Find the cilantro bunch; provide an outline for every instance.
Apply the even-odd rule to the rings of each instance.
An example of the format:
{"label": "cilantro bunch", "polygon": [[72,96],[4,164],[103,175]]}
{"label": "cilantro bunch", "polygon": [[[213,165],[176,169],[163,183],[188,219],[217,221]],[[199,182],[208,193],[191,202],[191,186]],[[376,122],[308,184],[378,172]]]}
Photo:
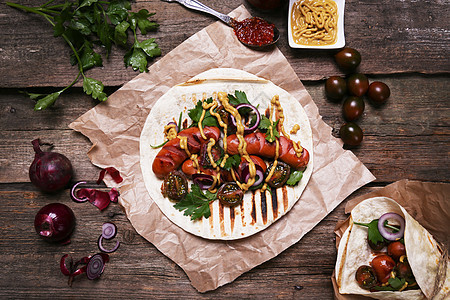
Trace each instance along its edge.
{"label": "cilantro bunch", "polygon": [[[38,14],[43,17],[52,25],[55,37],[62,37],[71,49],[73,53],[70,57],[71,64],[78,67],[78,75],[68,86],[56,92],[49,94],[26,93],[31,99],[37,101],[34,110],[39,111],[53,105],[61,94],[76,83],[81,78],[83,82],[83,89],[85,93],[100,101],[107,101],[107,94],[103,91],[104,87],[101,81],[86,76],[85,72],[94,67],[103,66],[102,57],[94,48],[99,47],[104,50],[107,59],[110,55],[113,44],[127,49],[124,59],[125,67],[131,66],[136,71],[147,72],[148,59],[162,54],[154,38],[141,41],[137,39],[137,29],[144,35],[149,31],[157,29],[159,25],[148,18],[155,14],[150,13],[145,9],[132,13],[130,1],[124,0],[101,1],[97,0],[85,0],[67,1],[61,4],[53,4],[54,0],[50,0],[38,7],[31,7],[9,2],[5,3],[12,7],[20,9],[26,12]],[[130,46],[128,42],[128,32],[132,33],[134,41]]]}

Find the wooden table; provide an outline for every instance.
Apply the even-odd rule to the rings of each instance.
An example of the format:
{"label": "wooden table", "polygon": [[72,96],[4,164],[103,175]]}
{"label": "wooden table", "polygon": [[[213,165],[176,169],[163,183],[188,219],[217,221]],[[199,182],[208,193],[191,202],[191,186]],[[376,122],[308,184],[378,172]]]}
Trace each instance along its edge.
{"label": "wooden table", "polygon": [[[10,8],[2,3],[0,7],[0,100],[1,106],[0,139],[1,143],[0,166],[0,255],[2,266],[0,273],[0,297],[21,298],[189,298],[265,298],[330,299],[334,296],[330,279],[334,266],[336,253],[333,229],[337,221],[345,218],[344,209],[345,201],[299,242],[275,258],[242,275],[233,282],[208,293],[200,294],[192,287],[182,269],[137,234],[118,205],[112,205],[101,214],[93,205],[79,205],[70,200],[68,190],[52,195],[40,193],[29,181],[28,170],[34,156],[31,141],[36,138],[55,144],[54,151],[64,153],[75,166],[75,180],[95,180],[99,170],[91,164],[86,154],[91,145],[88,139],[68,128],[68,124],[97,104],[77,85],[60,98],[54,107],[41,112],[33,112],[33,102],[18,92],[26,88],[29,92],[49,92],[69,84],[76,75],[67,58],[70,51],[62,40],[53,38],[52,28],[42,18]],[[450,45],[449,5],[442,1],[352,1],[346,1],[345,16],[346,44],[359,50],[363,58],[360,70],[372,80],[381,80],[391,87],[391,96],[386,105],[378,108],[368,105],[360,123],[365,135],[362,145],[351,150],[377,177],[376,181],[362,188],[348,198],[364,194],[401,179],[408,179],[449,183],[450,103],[449,99]],[[343,122],[340,105],[327,100],[324,91],[324,78],[333,75],[342,75],[334,63],[331,51],[290,49],[287,40],[287,5],[272,13],[258,11],[242,0],[217,1],[211,0],[204,3],[226,14],[243,3],[254,15],[266,18],[277,25],[282,35],[278,45],[318,106],[325,122],[334,128],[335,135]],[[190,36],[216,20],[209,16],[188,10],[176,3],[166,3],[158,0],[138,1],[132,5],[134,9],[145,8],[156,12],[155,19],[160,25],[158,31],[149,35],[156,38],[164,55]],[[103,223],[112,220],[117,224],[122,244],[99,281],[78,278],[70,289],[59,269],[59,260],[64,253],[71,253],[75,258],[99,252],[96,243]],[[38,238],[33,227],[34,217],[39,208],[51,202],[63,202],[73,209],[79,221],[70,244],[63,246],[49,244]],[[123,67],[121,50],[115,49],[110,59],[104,62],[104,67],[90,71],[90,75],[103,81],[109,94],[138,74]],[[38,5],[41,1],[19,0],[21,4]]]}

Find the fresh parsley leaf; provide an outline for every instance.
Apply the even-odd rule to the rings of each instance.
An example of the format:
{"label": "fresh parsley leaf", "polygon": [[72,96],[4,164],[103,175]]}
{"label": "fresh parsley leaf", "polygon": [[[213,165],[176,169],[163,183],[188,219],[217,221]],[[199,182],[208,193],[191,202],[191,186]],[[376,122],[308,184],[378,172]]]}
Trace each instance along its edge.
{"label": "fresh parsley leaf", "polygon": [[226,160],[223,168],[228,171],[235,167],[238,167],[241,161],[241,159],[240,155],[236,154],[236,155],[231,156],[226,159],[228,160]]}
{"label": "fresh parsley leaf", "polygon": [[130,16],[131,24],[134,30],[138,27],[142,34],[146,35],[148,30],[149,31],[157,29],[159,26],[157,23],[149,21],[148,18],[153,15],[154,15],[154,13],[150,13],[145,9],[141,9],[139,12],[135,13],[131,13]]}
{"label": "fresh parsley leaf", "polygon": [[235,95],[228,94],[229,103],[234,106],[245,103],[246,104],[251,104],[248,100],[246,95],[245,92],[235,90]]}
{"label": "fresh parsley leaf", "polygon": [[301,180],[303,176],[303,172],[299,170],[292,171],[286,183],[288,185],[293,186],[297,185],[300,180]]}
{"label": "fresh parsley leaf", "polygon": [[83,0],[77,9],[78,10],[84,7],[86,7],[90,6],[94,3],[96,3],[99,1],[97,0]]}
{"label": "fresh parsley leaf", "polygon": [[115,27],[114,36],[114,40],[117,45],[124,46],[126,45],[128,38],[128,36],[127,31],[130,26],[130,24],[126,21],[124,21],[120,23]]}
{"label": "fresh parsley leaf", "polygon": [[131,66],[135,71],[138,70],[141,72],[146,72],[148,71],[147,64],[147,60],[145,52],[141,49],[139,48],[133,47],[124,57],[125,66]]}
{"label": "fresh parsley leaf", "polygon": [[199,219],[203,217],[208,218],[211,214],[209,206],[209,203],[216,199],[216,193],[212,193],[208,191],[203,192],[198,185],[192,183],[191,187],[191,191],[187,194],[185,198],[174,205],[174,207],[180,211],[184,211],[184,216],[191,216],[191,220],[195,220]]}
{"label": "fresh parsley leaf", "polygon": [[38,100],[34,108],[35,111],[39,111],[45,109],[54,104],[54,103],[60,95],[62,91],[61,91],[50,94],[49,94],[42,98]]}
{"label": "fresh parsley leaf", "polygon": [[142,41],[138,43],[139,48],[141,48],[149,57],[153,57],[161,55],[161,49],[159,48],[157,43],[155,43],[155,39],[153,38]]}
{"label": "fresh parsley leaf", "polygon": [[125,21],[128,17],[128,11],[131,10],[131,6],[129,1],[117,0],[115,1],[111,1],[107,8],[106,13],[111,21],[112,24],[117,25]]}
{"label": "fresh parsley leaf", "polygon": [[362,223],[354,222],[354,224],[368,227],[368,239],[375,245],[384,241],[384,239],[379,232],[378,227],[378,219],[374,219],[376,220],[373,220],[369,223]]}
{"label": "fresh parsley leaf", "polygon": [[398,277],[394,278],[389,278],[388,281],[389,285],[383,286],[375,286],[374,289],[378,291],[397,291],[401,289],[404,285],[406,281],[404,278],[401,278]]}
{"label": "fresh parsley leaf", "polygon": [[92,68],[96,66],[102,66],[102,59],[100,55],[94,51],[93,50],[88,42],[87,41],[83,47],[82,51],[79,55],[82,65],[83,70],[87,70]]}
{"label": "fresh parsley leaf", "polygon": [[104,86],[103,86],[102,82],[99,81],[92,78],[85,77],[83,81],[83,89],[86,94],[90,95],[95,99],[97,99],[101,101],[105,101],[107,100],[107,96],[103,91]]}
{"label": "fresh parsley leaf", "polygon": [[[269,118],[262,114],[260,123],[258,127],[260,130],[265,132],[266,134],[266,140],[270,142],[274,142],[276,138],[277,138],[281,137],[277,129],[278,120],[272,124],[271,123]],[[269,129],[272,128],[272,130]]]}
{"label": "fresh parsley leaf", "polygon": [[[191,108],[188,112],[189,117],[191,118],[193,122],[192,126],[197,126],[202,114],[203,110],[202,101],[198,100],[196,105],[192,110]],[[202,121],[202,129],[206,126],[210,126],[219,127],[218,122],[216,118],[210,114],[209,110],[206,110],[205,115]],[[214,100],[211,98],[209,98],[205,100],[208,104],[212,102]]]}

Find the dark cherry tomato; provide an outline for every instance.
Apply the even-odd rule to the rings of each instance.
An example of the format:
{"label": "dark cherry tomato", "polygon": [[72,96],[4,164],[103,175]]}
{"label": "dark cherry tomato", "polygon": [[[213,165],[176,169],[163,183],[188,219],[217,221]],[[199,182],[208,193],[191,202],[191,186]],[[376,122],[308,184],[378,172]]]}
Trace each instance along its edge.
{"label": "dark cherry tomato", "polygon": [[355,146],[359,145],[362,142],[363,138],[363,133],[361,129],[357,124],[350,122],[342,125],[339,132],[341,138],[346,145]]}
{"label": "dark cherry tomato", "polygon": [[365,107],[365,103],[363,99],[359,97],[351,96],[344,101],[343,106],[343,112],[344,118],[348,121],[352,121],[357,119],[363,114]]}
{"label": "dark cherry tomato", "polygon": [[[205,168],[212,168],[212,166],[209,155],[208,154],[207,147],[208,149],[208,143],[204,143],[200,151],[200,155],[199,160],[200,165]],[[219,160],[223,153],[223,149],[217,144],[215,144],[211,149],[211,155],[215,163]]]}
{"label": "dark cherry tomato", "polygon": [[[280,161],[277,161],[277,164],[274,171],[272,175],[268,181],[266,181],[268,185],[274,188],[278,188],[284,185],[288,179],[290,175],[290,166]],[[272,162],[266,170],[265,174],[265,178],[267,178],[268,174],[269,174],[273,167],[273,163]]]}
{"label": "dark cherry tomato", "polygon": [[227,182],[220,187],[217,194],[217,198],[218,198],[221,204],[231,206],[239,205],[242,201],[243,199],[244,193],[242,190],[236,183],[232,182]]}
{"label": "dark cherry tomato", "polygon": [[387,282],[391,275],[391,273],[396,265],[394,261],[390,256],[386,255],[379,255],[372,260],[371,265],[376,275],[378,281],[383,284]]}
{"label": "dark cherry tomato", "polygon": [[337,76],[330,76],[326,81],[325,85],[325,89],[327,97],[331,98],[331,99],[339,101],[342,100],[345,95],[347,91],[347,84],[345,79],[341,77]]}
{"label": "dark cherry tomato", "polygon": [[368,88],[367,95],[369,99],[378,104],[382,104],[383,103],[389,98],[390,94],[390,89],[385,83],[376,81],[370,84]]}
{"label": "dark cherry tomato", "polygon": [[179,201],[183,199],[186,195],[188,191],[188,183],[186,177],[182,172],[176,171],[172,171],[165,177],[161,188],[163,196],[168,198],[172,200]]}
{"label": "dark cherry tomato", "polygon": [[398,261],[401,256],[406,255],[406,252],[404,244],[399,241],[394,241],[388,245],[387,250],[388,255],[389,255],[396,261]]}
{"label": "dark cherry tomato", "polygon": [[383,249],[386,245],[386,242],[385,241],[379,242],[375,244],[372,241],[368,240],[368,243],[371,249],[375,251],[379,251]]}
{"label": "dark cherry tomato", "polygon": [[360,287],[364,289],[369,289],[376,285],[377,283],[377,279],[373,269],[370,266],[364,265],[358,268],[355,274],[355,277]]}
{"label": "dark cherry tomato", "polygon": [[347,87],[350,94],[359,97],[363,96],[367,91],[369,86],[369,82],[367,78],[364,74],[358,73],[350,76],[347,80]]}
{"label": "dark cherry tomato", "polygon": [[395,269],[397,277],[403,278],[409,282],[414,281],[415,281],[415,279],[409,264],[407,260],[405,259],[404,258],[403,262],[398,262]]}
{"label": "dark cherry tomato", "polygon": [[335,55],[335,60],[338,65],[343,71],[348,72],[355,70],[359,65],[361,61],[361,57],[360,53],[356,50],[348,47],[343,49],[336,54]]}

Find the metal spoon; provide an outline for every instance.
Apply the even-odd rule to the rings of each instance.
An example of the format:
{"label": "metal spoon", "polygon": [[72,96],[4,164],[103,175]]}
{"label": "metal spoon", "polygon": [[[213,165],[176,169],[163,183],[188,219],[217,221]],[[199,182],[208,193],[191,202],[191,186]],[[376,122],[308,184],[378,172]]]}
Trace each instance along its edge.
{"label": "metal spoon", "polygon": [[[218,18],[226,24],[234,28],[234,24],[235,20],[229,16],[218,12],[196,0],[162,0],[168,2],[177,2],[190,9],[196,10],[210,14]],[[278,40],[280,36],[279,30],[274,26],[274,35],[272,43],[261,45],[254,45],[246,43],[238,38],[241,43],[251,48],[257,49],[264,48],[271,45],[275,44]]]}

